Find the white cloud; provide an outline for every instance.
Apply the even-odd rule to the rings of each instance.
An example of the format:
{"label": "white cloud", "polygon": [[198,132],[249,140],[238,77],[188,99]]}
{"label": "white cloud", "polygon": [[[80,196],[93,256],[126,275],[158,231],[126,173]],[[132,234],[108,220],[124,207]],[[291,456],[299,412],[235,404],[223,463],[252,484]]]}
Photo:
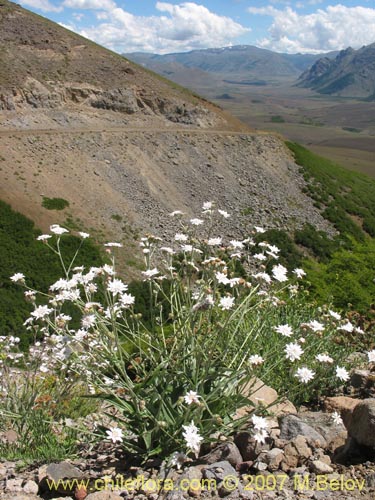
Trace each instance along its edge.
{"label": "white cloud", "polygon": [[[134,15],[118,7],[104,6],[102,0],[100,0],[100,10],[106,11],[107,22],[79,31],[82,35],[119,52],[146,51],[150,52],[165,53],[176,51],[185,51],[199,48],[218,47],[229,45],[238,37],[251,30],[229,18],[214,13],[205,7],[192,2],[187,2],[176,5],[164,2],[156,2],[156,9],[165,15],[144,17]],[[65,6],[68,2],[78,8],[77,3],[86,4],[91,3],[97,5],[99,1],[95,0],[65,0]],[[109,4],[112,0],[106,0]],[[103,13],[99,17],[104,18]]]}
{"label": "white cloud", "polygon": [[64,0],[62,5],[65,7],[75,9],[81,9],[85,10],[89,9],[94,10],[107,10],[114,9],[117,5],[111,0]]}
{"label": "white cloud", "polygon": [[64,9],[60,6],[57,6],[49,2],[49,0],[20,0],[20,4],[24,6],[29,7],[46,12],[60,12]]}
{"label": "white cloud", "polygon": [[375,39],[375,9],[362,7],[347,7],[340,4],[329,6],[325,9],[319,9],[313,13],[305,15],[301,15],[289,7],[283,10],[279,10],[271,6],[260,8],[249,7],[248,11],[253,14],[267,15],[273,17],[273,22],[268,30],[270,37],[258,40],[257,44],[261,47],[277,51],[293,53],[300,52],[316,53],[347,48],[349,46],[356,48],[373,43]]}

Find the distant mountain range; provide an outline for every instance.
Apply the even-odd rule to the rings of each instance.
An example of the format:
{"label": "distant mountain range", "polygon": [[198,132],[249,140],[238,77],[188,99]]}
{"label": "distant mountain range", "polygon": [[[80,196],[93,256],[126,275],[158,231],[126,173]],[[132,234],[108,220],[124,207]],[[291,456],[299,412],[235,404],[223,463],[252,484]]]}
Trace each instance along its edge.
{"label": "distant mountain range", "polygon": [[375,100],[375,42],[358,50],[350,48],[342,51],[333,59],[325,57],[320,59],[313,64],[311,68],[307,70],[300,76],[298,84],[300,86],[310,88],[322,94],[327,94],[348,97],[353,97],[366,98],[369,100]]}
{"label": "distant mountain range", "polygon": [[[224,79],[230,79],[249,84],[261,81],[270,82],[276,79],[285,78],[293,80],[315,63],[323,55],[301,54],[284,54],[248,45],[237,46],[212,49],[195,50],[190,52],[161,55],[145,53],[137,53],[123,54],[129,59],[172,79],[174,74],[182,82],[184,70],[191,70],[219,75]],[[323,56],[332,58],[336,56],[337,52],[332,52]]]}

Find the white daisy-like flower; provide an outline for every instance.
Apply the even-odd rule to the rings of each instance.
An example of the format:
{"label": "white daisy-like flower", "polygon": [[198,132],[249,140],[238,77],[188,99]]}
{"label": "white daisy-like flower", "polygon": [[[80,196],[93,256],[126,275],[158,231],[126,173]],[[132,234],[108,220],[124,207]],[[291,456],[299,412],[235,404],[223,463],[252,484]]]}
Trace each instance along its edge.
{"label": "white daisy-like flower", "polygon": [[354,326],[348,321],[347,323],[339,327],[340,330],[350,333],[354,331]]}
{"label": "white daisy-like flower", "polygon": [[85,232],[79,232],[79,235],[84,239],[85,239],[89,238],[90,234]]}
{"label": "white daisy-like flower", "polygon": [[121,279],[114,279],[107,285],[107,290],[113,294],[113,296],[115,296],[124,292],[128,289],[128,285],[124,284]]}
{"label": "white daisy-like flower", "polygon": [[337,365],[336,370],[336,374],[337,378],[338,378],[343,381],[347,381],[349,379],[349,375],[348,371],[344,368],[342,367],[338,367]]}
{"label": "white daisy-like flower", "polygon": [[279,325],[276,327],[275,328],[276,332],[286,337],[289,337],[293,335],[293,331],[291,326],[287,324],[282,324],[284,325]]}
{"label": "white daisy-like flower", "polygon": [[192,252],[193,250],[193,246],[191,245],[181,245],[181,250],[184,252]]}
{"label": "white daisy-like flower", "polygon": [[375,362],[375,350],[373,350],[368,352],[367,353],[368,359],[370,363],[373,362]]}
{"label": "white daisy-like flower", "polygon": [[275,280],[279,281],[280,282],[284,282],[288,280],[287,275],[287,269],[283,266],[280,264],[278,265],[273,267],[272,270],[272,274]]}
{"label": "white daisy-like flower", "polygon": [[327,363],[333,363],[334,360],[329,355],[325,354],[317,354],[315,358],[318,362]]}
{"label": "white daisy-like flower", "polygon": [[106,247],[109,248],[115,247],[113,248],[121,248],[124,246],[120,243],[116,242],[109,242],[103,245]]}
{"label": "white daisy-like flower", "polygon": [[61,235],[65,233],[66,233],[70,232],[66,229],[57,224],[55,224],[50,226],[50,231],[55,234],[57,235]]}
{"label": "white daisy-like flower", "polygon": [[296,373],[295,376],[296,377],[302,382],[305,383],[307,383],[314,378],[315,374],[312,370],[306,367],[300,367],[302,368],[298,368]]}
{"label": "white daisy-like flower", "polygon": [[293,362],[300,359],[302,355],[304,352],[298,343],[291,343],[287,344],[284,350],[286,354],[286,358]]}
{"label": "white daisy-like flower", "polygon": [[216,280],[217,278],[218,283],[225,284],[223,285],[229,284],[230,280],[228,279],[227,275],[221,272],[216,272],[215,274]]}
{"label": "white daisy-like flower", "polygon": [[160,250],[166,253],[171,255],[175,254],[175,252],[172,248],[168,247],[161,247]]}
{"label": "white daisy-like flower", "polygon": [[341,315],[338,313],[332,310],[329,310],[328,312],[330,316],[336,320],[340,320],[341,319]]}
{"label": "white daisy-like flower", "polygon": [[332,419],[335,425],[342,425],[343,423],[343,421],[340,414],[336,411],[334,411],[331,416]]}
{"label": "white daisy-like flower", "polygon": [[256,430],[266,430],[269,426],[268,422],[267,421],[264,417],[261,417],[256,415],[252,415],[252,418],[251,418],[253,425]]}
{"label": "white daisy-like flower", "polygon": [[218,212],[221,216],[222,215],[225,219],[230,217],[230,214],[227,212],[223,210],[220,210],[219,208]]}
{"label": "white daisy-like flower", "polygon": [[267,256],[265,254],[261,253],[256,253],[258,254],[254,254],[253,257],[257,260],[261,261],[265,261],[267,258]]}
{"label": "white daisy-like flower", "polygon": [[200,397],[197,392],[191,390],[187,392],[187,393],[184,397],[185,403],[189,405],[194,404],[192,403],[199,404],[199,401]]}
{"label": "white daisy-like flower", "polygon": [[52,238],[52,236],[48,234],[43,234],[37,237],[37,241],[45,241],[51,238]]}
{"label": "white daisy-like flower", "polygon": [[249,358],[249,363],[252,365],[259,365],[263,363],[264,362],[264,358],[263,360],[262,356],[255,354],[256,355],[251,355]]}
{"label": "white daisy-like flower", "polygon": [[261,444],[265,444],[266,440],[267,436],[268,438],[268,433],[266,430],[262,429],[257,431],[253,434],[253,437],[257,443]]}
{"label": "white daisy-like flower", "polygon": [[175,466],[176,466],[179,471],[188,458],[187,455],[181,452],[177,452],[177,451],[173,453],[169,461],[169,462],[172,467]]}
{"label": "white daisy-like flower", "polygon": [[201,443],[203,440],[199,433],[199,430],[195,425],[193,421],[189,425],[185,426],[184,425],[182,426],[184,430],[183,432],[183,436],[185,440],[187,447],[193,451],[196,455],[198,455],[200,448]]}
{"label": "white daisy-like flower", "polygon": [[222,244],[222,239],[221,237],[217,237],[215,238],[210,238],[208,241],[208,245],[211,246],[217,246]]}
{"label": "white daisy-like flower", "polygon": [[309,328],[315,332],[320,332],[324,331],[325,325],[315,320],[305,324],[309,327]]}
{"label": "white daisy-like flower", "polygon": [[220,300],[219,306],[224,310],[228,310],[232,308],[234,304],[234,297],[222,297]]}
{"label": "white daisy-like flower", "polygon": [[146,279],[150,279],[158,274],[159,274],[159,272],[157,268],[153,268],[146,271],[143,271],[142,273],[145,277]]}
{"label": "white daisy-like flower", "polygon": [[201,219],[197,218],[192,218],[194,219],[190,219],[190,223],[193,225],[199,226],[197,225],[201,225],[205,222]]}
{"label": "white daisy-like flower", "polygon": [[94,314],[89,314],[91,315],[86,315],[82,317],[81,322],[82,328],[87,329],[95,325],[96,321],[96,318]]}
{"label": "white daisy-like flower", "polygon": [[16,273],[10,277],[10,280],[14,282],[14,283],[23,282],[25,278],[25,275],[22,273]]}
{"label": "white daisy-like flower", "polygon": [[254,228],[256,232],[261,234],[266,232],[267,231],[263,228],[258,226],[255,226]]}
{"label": "white daisy-like flower", "polygon": [[240,241],[236,240],[231,240],[230,243],[233,248],[238,249],[243,249],[244,247],[244,243]]}
{"label": "white daisy-like flower", "polygon": [[134,304],[135,302],[135,297],[130,294],[124,293],[120,298],[121,305],[125,307],[128,307]]}
{"label": "white daisy-like flower", "polygon": [[253,436],[256,441],[261,444],[264,444],[266,439],[268,436],[268,430],[267,432],[268,426],[269,426],[267,421],[265,418],[254,415],[252,417],[252,421],[255,431],[256,431]]}
{"label": "white daisy-like flower", "polygon": [[297,268],[293,270],[293,272],[299,279],[304,277],[305,275],[306,277],[306,273],[303,269],[299,268]]}
{"label": "white daisy-like flower", "polygon": [[260,279],[266,282],[267,283],[271,283],[271,278],[268,273],[262,272],[260,273],[255,274],[252,276],[256,279]]}
{"label": "white daisy-like flower", "polygon": [[35,308],[35,309],[32,313],[31,311],[31,316],[32,316],[37,319],[42,319],[48,316],[53,310],[52,308],[48,308],[48,306],[47,305],[43,305]]}
{"label": "white daisy-like flower", "polygon": [[203,205],[202,209],[205,211],[211,210],[213,205],[213,203],[211,202],[205,202]]}
{"label": "white daisy-like flower", "polygon": [[182,233],[176,233],[175,236],[175,241],[179,241],[186,242],[188,240],[188,236]]}
{"label": "white daisy-like flower", "polygon": [[106,431],[107,437],[109,439],[114,443],[123,441],[123,431],[119,428],[117,427],[113,427]]}

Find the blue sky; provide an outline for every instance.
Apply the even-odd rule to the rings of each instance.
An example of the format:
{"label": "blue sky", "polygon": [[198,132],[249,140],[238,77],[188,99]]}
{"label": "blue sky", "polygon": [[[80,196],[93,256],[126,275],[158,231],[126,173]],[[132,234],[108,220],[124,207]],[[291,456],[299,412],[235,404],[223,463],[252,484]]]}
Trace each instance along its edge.
{"label": "blue sky", "polygon": [[351,46],[355,48],[375,42],[375,0],[344,0],[337,2],[322,0],[270,0],[266,3],[255,0],[200,0],[185,2],[174,0],[157,1],[146,0],[18,0],[21,5],[47,17],[117,52],[132,52],[136,51],[160,53],[179,52],[197,49],[243,44],[250,44],[280,52],[294,53],[298,52],[315,53],[341,49]]}

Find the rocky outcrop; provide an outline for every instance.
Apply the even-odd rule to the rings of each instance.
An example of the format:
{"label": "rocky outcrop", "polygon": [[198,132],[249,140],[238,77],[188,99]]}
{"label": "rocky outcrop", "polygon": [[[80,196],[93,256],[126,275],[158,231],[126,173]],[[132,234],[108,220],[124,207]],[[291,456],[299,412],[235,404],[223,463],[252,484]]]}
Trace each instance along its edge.
{"label": "rocky outcrop", "polygon": [[[171,122],[197,126],[203,125],[203,121],[209,119],[211,113],[203,106],[188,104],[179,100],[163,98],[157,95],[153,96],[147,94],[145,90],[136,86],[122,88],[104,89],[87,84],[82,84],[50,82],[44,84],[34,78],[28,77],[21,88],[14,88],[11,93],[0,93],[0,110],[7,111],[20,111],[30,108],[43,110],[60,109],[73,106],[92,108],[114,111],[128,115],[132,115],[138,113],[148,115],[155,115],[163,117]],[[214,123],[214,114],[210,119]]]}

